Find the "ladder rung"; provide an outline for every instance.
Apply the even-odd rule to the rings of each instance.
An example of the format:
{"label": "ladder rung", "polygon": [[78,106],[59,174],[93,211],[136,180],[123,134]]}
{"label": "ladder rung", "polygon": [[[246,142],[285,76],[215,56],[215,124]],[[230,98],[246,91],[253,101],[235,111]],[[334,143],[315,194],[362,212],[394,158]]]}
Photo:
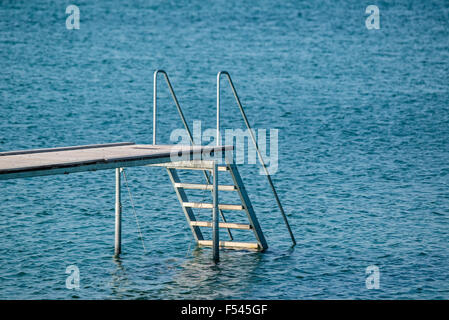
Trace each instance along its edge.
{"label": "ladder rung", "polygon": [[[227,248],[240,249],[253,249],[260,250],[260,247],[258,243],[250,242],[245,242],[225,241],[220,241],[219,243],[219,247]],[[200,240],[199,239],[198,244],[204,246],[212,246],[212,241],[210,240]]]}
{"label": "ladder rung", "polygon": [[156,166],[185,170],[209,170],[213,169],[213,161],[191,160],[193,161],[180,161],[164,163],[150,165],[152,166]]}
{"label": "ladder rung", "polygon": [[[204,184],[184,183],[176,183],[173,185],[177,188],[191,189],[204,190],[213,190],[213,185],[209,184]],[[217,190],[224,191],[236,191],[237,187],[233,185],[219,185]]]}
{"label": "ladder rung", "polygon": [[[228,223],[220,222],[219,225],[220,228],[240,229],[243,229],[248,230],[252,229],[252,226],[248,224],[232,223]],[[193,226],[206,227],[211,227],[213,226],[212,222],[204,221],[192,221],[189,223]]]}
{"label": "ladder rung", "polygon": [[[213,208],[213,204],[211,203],[207,203],[189,202],[183,202],[183,206],[186,207],[196,208],[203,209],[211,209]],[[219,204],[218,207],[219,209],[224,210],[244,210],[244,208],[242,205],[226,204]]]}
{"label": "ladder rung", "polygon": [[[154,164],[149,165],[149,166],[153,166],[170,168],[184,170],[207,170],[209,171],[213,169],[213,162],[211,161],[206,161],[208,160],[202,161],[194,160],[192,161],[181,161],[164,163]],[[220,171],[228,171],[230,167],[226,166],[217,166],[219,172]]]}

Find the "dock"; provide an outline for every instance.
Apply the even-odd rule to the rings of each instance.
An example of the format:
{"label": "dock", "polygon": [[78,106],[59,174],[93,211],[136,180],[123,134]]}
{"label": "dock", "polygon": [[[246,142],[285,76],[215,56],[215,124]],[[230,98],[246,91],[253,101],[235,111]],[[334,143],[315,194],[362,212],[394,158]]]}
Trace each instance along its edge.
{"label": "dock", "polygon": [[0,180],[50,175],[121,168],[172,162],[173,158],[172,155],[182,151],[183,156],[195,157],[193,156],[213,152],[222,152],[228,150],[232,150],[232,146],[214,146],[210,147],[206,146],[158,145],[138,144],[131,142],[76,146],[57,148],[24,150],[4,152],[0,152]]}
{"label": "dock", "polygon": [[[0,152],[0,180],[45,176],[103,170],[115,169],[116,192],[115,199],[115,235],[114,254],[117,258],[121,252],[121,217],[122,213],[121,196],[121,174],[124,168],[131,167],[152,165],[166,167],[171,177],[175,174],[173,166],[180,168],[178,161],[184,169],[189,169],[191,164],[196,164],[195,170],[206,164],[214,163],[213,185],[210,185],[217,190],[217,178],[218,166],[216,161],[202,161],[203,154],[209,157],[214,154],[232,150],[233,146],[202,146],[168,145],[137,144],[133,142],[113,143],[42,149],[36,149]],[[214,192],[212,208],[217,225],[213,227],[218,235],[218,193]],[[196,222],[193,212],[189,212],[188,220],[191,224]],[[210,244],[218,249],[220,244],[217,236]],[[218,262],[218,252],[214,250],[214,257]],[[195,235],[199,232],[195,226]],[[203,241],[202,235],[198,240]]]}
{"label": "dock", "polygon": [[[161,167],[165,169],[197,245],[212,247],[213,260],[219,262],[219,248],[244,249],[265,251],[268,246],[241,177],[232,156],[233,146],[220,146],[220,78],[225,75],[231,88],[244,122],[251,135],[251,140],[254,145],[287,229],[294,245],[296,243],[285,213],[256,141],[250,125],[228,71],[222,71],[217,74],[216,145],[212,146],[195,145],[192,135],[167,73],[163,70],[156,70],[154,74],[153,91],[153,144],[137,144],[133,142],[126,142],[39,149],[0,152],[0,180],[46,176],[115,169],[115,233],[114,254],[117,258],[121,252],[121,219],[122,214],[121,195],[121,177],[126,178],[124,169],[128,167],[145,166]],[[191,145],[157,145],[157,74],[163,75],[185,129],[191,141]],[[182,182],[178,170],[187,171],[203,171],[204,177],[200,183]],[[188,190],[210,190],[211,202],[189,202]],[[255,242],[236,242],[230,229],[248,230],[253,233]],[[224,212],[242,211],[246,213],[247,223],[229,222]],[[219,192],[234,192],[238,195],[239,203],[223,204],[219,202]],[[211,221],[197,221],[195,210],[212,210]],[[218,177],[220,171],[230,175],[234,184],[220,185]],[[220,241],[219,228],[225,228],[229,237],[229,241]],[[212,228],[212,239],[205,239],[201,228]],[[224,166],[216,156],[220,154],[225,160]]]}

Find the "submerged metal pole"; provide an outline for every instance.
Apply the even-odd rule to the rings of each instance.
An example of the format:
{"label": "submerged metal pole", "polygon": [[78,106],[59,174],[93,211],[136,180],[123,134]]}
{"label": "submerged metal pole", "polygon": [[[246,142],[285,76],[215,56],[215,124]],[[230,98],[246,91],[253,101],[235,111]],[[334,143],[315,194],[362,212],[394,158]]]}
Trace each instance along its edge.
{"label": "submerged metal pole", "polygon": [[115,209],[115,245],[114,256],[117,257],[120,255],[121,251],[121,172],[122,168],[116,168],[116,182]]}
{"label": "submerged metal pole", "polygon": [[213,260],[218,263],[219,259],[219,229],[218,206],[218,166],[216,161],[214,161],[212,173],[213,175],[213,210],[212,215],[213,215],[212,219],[213,223],[212,225],[213,229],[213,238],[212,242],[213,248]]}

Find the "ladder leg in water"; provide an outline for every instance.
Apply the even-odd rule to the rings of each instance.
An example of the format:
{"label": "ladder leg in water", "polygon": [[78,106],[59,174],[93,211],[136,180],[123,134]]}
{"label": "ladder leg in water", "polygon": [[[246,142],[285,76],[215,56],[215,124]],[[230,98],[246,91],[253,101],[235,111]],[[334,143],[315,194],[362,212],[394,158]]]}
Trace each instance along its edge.
{"label": "ladder leg in water", "polygon": [[117,167],[115,171],[116,175],[116,184],[115,207],[115,245],[114,256],[117,257],[120,255],[121,251],[121,210],[122,212],[121,203],[121,169]]}
{"label": "ladder leg in water", "polygon": [[220,261],[219,260],[219,233],[218,202],[218,169],[216,161],[215,163],[214,161],[212,173],[213,177],[213,211],[212,215],[213,227],[213,260],[216,262]]}

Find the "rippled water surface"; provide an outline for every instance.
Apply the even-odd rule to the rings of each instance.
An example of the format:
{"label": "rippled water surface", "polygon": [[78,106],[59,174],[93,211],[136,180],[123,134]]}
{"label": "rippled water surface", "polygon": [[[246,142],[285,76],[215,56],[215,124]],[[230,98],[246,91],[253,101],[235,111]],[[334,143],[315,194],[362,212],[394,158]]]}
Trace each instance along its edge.
{"label": "rippled water surface", "polygon": [[[125,141],[151,143],[152,118],[151,111],[153,70],[163,67],[169,74],[189,123],[201,119],[204,128],[214,128],[215,77],[218,70],[230,71],[254,128],[279,128],[279,171],[273,176],[298,242],[293,249],[267,183],[253,164],[239,167],[270,247],[266,253],[222,251],[219,265],[211,263],[211,249],[196,247],[166,174],[161,168],[132,168],[127,172],[147,251],[143,251],[128,197],[123,193],[123,254],[119,261],[113,259],[114,225],[114,171],[0,181],[0,298],[5,299],[174,299],[195,298],[206,299],[255,298],[280,299],[405,299],[449,299],[449,81],[449,7],[447,1],[376,1],[380,9],[380,30],[365,29],[365,7],[372,3],[323,1],[123,1],[97,2],[80,0],[81,21],[80,30],[65,29],[67,1],[2,1],[0,5],[0,151]],[[165,87],[161,84],[159,121],[160,142],[169,143],[170,132],[181,125]],[[244,128],[230,92],[223,94],[223,127]],[[380,290],[367,290],[365,284],[365,269],[372,264],[380,268]],[[77,265],[80,271],[80,290],[66,290],[66,266]]]}

